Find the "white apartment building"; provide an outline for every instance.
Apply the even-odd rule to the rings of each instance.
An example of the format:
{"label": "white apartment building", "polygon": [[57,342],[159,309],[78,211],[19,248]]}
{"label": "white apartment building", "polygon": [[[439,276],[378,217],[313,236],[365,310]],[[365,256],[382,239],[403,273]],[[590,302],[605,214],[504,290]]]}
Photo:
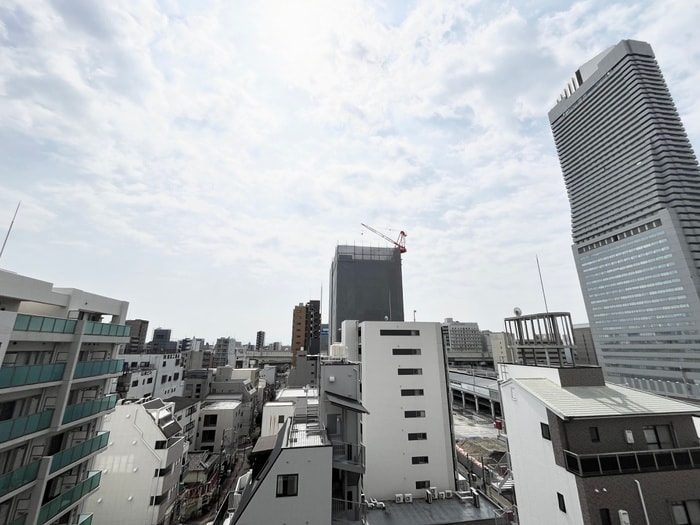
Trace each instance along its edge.
{"label": "white apartment building", "polygon": [[104,525],[168,525],[174,521],[173,513],[177,502],[178,488],[184,458],[187,451],[187,442],[178,423],[174,419],[174,403],[165,403],[159,399],[134,403],[128,401],[118,405],[113,413],[105,417],[104,427],[110,431],[110,443],[106,450],[96,458],[95,464],[103,471],[102,482],[97,491],[90,495],[85,504],[86,509],[92,513],[97,524]]}
{"label": "white apartment building", "polygon": [[455,471],[454,446],[447,365],[442,345],[440,323],[402,322],[367,322],[345,321],[342,325],[342,340],[351,359],[358,358],[361,364],[362,403],[369,413],[363,416],[362,442],[366,450],[366,471],[364,475],[364,492],[368,497],[393,500],[396,494],[408,494],[423,498],[430,487],[437,487],[438,491],[455,490]]}
{"label": "white apartment building", "polygon": [[113,410],[117,400],[116,394],[111,394],[111,385],[122,372],[123,362],[118,356],[119,348],[129,343],[129,327],[125,325],[128,303],[75,289],[56,288],[51,283],[0,270],[0,415],[0,523],[23,525],[62,523],[76,524],[92,517],[81,514],[85,498],[100,486],[102,473],[93,466],[93,457],[106,447],[112,437],[102,429],[103,416]]}
{"label": "white apartment building", "polygon": [[247,435],[247,412],[240,400],[216,400],[203,402],[200,408],[197,435],[195,442],[195,450],[206,450],[212,452],[221,452],[223,447],[225,453],[231,454],[242,437]]}
{"label": "white apartment building", "polygon": [[656,524],[687,525],[700,522],[700,452],[698,432],[694,422],[700,414],[698,406],[603,381],[603,371],[598,367],[552,367],[499,364],[501,396],[512,469],[517,493],[519,522],[525,524],[596,525],[651,523]]}
{"label": "white apartment building", "polygon": [[124,354],[120,357],[124,359],[125,366],[124,373],[119,379],[118,390],[123,399],[162,398],[173,396],[182,396],[184,385],[184,371],[182,357],[180,352],[169,353]]}

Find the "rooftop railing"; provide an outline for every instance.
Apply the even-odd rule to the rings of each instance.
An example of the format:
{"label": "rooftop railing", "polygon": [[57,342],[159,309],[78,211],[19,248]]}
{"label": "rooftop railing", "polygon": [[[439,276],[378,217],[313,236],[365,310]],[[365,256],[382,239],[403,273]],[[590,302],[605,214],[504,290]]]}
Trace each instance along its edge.
{"label": "rooftop railing", "polygon": [[591,454],[584,454],[580,455],[569,451],[564,451],[566,466],[567,470],[581,477],[612,475],[635,473],[679,470],[700,468],[700,446],[690,448],[683,448],[637,451],[629,451],[617,453]]}
{"label": "rooftop railing", "polygon": [[64,415],[62,423],[67,424],[77,420],[97,414],[104,411],[113,409],[116,406],[117,396],[113,394],[99,399],[95,399],[72,405],[67,405]]}
{"label": "rooftop railing", "polygon": [[53,409],[49,409],[42,412],[31,414],[0,422],[0,443],[28,435],[35,432],[46,429],[50,426],[53,413]]}
{"label": "rooftop railing", "polygon": [[49,363],[51,364],[35,365],[7,366],[0,368],[0,389],[58,381],[62,380],[65,367],[65,363]]}
{"label": "rooftop railing", "polygon": [[84,334],[87,335],[107,336],[114,337],[130,337],[130,326],[126,325],[121,325],[89,321],[85,323]]}
{"label": "rooftop railing", "polygon": [[99,487],[101,476],[101,471],[90,471],[87,478],[67,491],[59,495],[41,507],[37,523],[42,525],[62,512],[78,501],[92,491]]}
{"label": "rooftop railing", "polygon": [[332,440],[333,446],[333,460],[337,462],[343,462],[353,464],[364,467],[365,465],[365,447],[362,445]]}

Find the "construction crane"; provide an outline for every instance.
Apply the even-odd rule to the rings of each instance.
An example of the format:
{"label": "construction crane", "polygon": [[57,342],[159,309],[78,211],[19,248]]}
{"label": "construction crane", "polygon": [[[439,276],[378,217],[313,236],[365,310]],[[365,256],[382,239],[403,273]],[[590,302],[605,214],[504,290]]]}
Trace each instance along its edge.
{"label": "construction crane", "polygon": [[405,245],[405,239],[407,235],[404,231],[400,231],[398,238],[394,240],[382,233],[366,224],[361,223],[361,225],[394,245],[399,249],[400,253],[404,253],[407,251]]}

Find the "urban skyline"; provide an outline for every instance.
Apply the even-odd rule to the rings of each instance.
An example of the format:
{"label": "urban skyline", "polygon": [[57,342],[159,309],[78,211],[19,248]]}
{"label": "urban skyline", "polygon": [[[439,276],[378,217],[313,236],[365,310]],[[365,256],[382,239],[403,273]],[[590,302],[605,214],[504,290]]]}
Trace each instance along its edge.
{"label": "urban skyline", "polygon": [[404,302],[407,318],[436,322],[450,316],[498,332],[515,305],[527,313],[544,310],[535,260],[539,255],[550,309],[571,311],[575,324],[587,321],[571,254],[569,209],[546,115],[573,68],[621,39],[633,38],[651,42],[692,143],[700,144],[700,107],[695,96],[700,70],[692,50],[700,48],[693,22],[699,18],[698,6],[666,2],[612,3],[599,1],[564,5],[481,3],[465,6],[447,2],[330,5],[326,3],[270,6],[160,5],[9,3],[0,8],[3,104],[1,152],[6,161],[0,174],[0,232],[4,234],[19,200],[22,204],[0,267],[54,283],[75,283],[106,296],[130,300],[130,317],[148,319],[151,327],[172,327],[174,338],[197,336],[211,341],[226,335],[252,342],[258,329],[271,341],[289,341],[289,309],[301,300],[322,296],[321,313],[327,313],[328,269],[336,244],[386,245],[359,225],[362,221],[393,236],[389,229],[406,230],[408,251],[403,258]]}

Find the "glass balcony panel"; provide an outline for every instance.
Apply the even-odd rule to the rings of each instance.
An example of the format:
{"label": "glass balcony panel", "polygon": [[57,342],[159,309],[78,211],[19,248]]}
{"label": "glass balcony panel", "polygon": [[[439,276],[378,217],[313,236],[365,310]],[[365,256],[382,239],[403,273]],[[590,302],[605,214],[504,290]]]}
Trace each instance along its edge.
{"label": "glass balcony panel", "polygon": [[102,432],[96,436],[74,446],[59,452],[52,456],[52,460],[50,472],[51,474],[89,455],[90,454],[103,448],[108,444],[109,432]]}
{"label": "glass balcony panel", "polygon": [[64,319],[56,319],[55,322],[54,328],[54,332],[59,333],[65,333],[66,327],[66,320]]}
{"label": "glass balcony panel", "polygon": [[602,456],[599,458],[600,462],[601,470],[603,474],[607,474],[618,473],[620,469],[618,463],[616,456]]}
{"label": "glass balcony panel", "polygon": [[592,475],[598,475],[600,472],[600,467],[598,461],[598,456],[592,457],[580,457],[581,471],[583,476]]}
{"label": "glass balcony panel", "polygon": [[38,523],[42,525],[70,506],[91,491],[99,486],[101,475],[101,471],[91,471],[86,479],[44,505],[40,508]]}
{"label": "glass balcony panel", "polygon": [[577,458],[578,457],[573,454],[565,452],[565,456],[566,466],[568,470],[578,474],[580,474],[580,471]]}
{"label": "glass balcony panel", "polygon": [[63,419],[63,425],[98,413],[112,408],[116,405],[117,395],[110,395],[103,398],[86,401],[82,403],[67,406]]}
{"label": "glass balcony panel", "polygon": [[44,316],[41,331],[44,332],[54,332],[55,318],[45,317]]}
{"label": "glass balcony panel", "polygon": [[685,450],[681,451],[673,452],[673,457],[676,467],[680,469],[688,468],[692,468],[692,464],[690,455],[690,451]]}
{"label": "glass balcony panel", "polygon": [[25,525],[26,519],[26,514],[22,514],[18,516],[8,525]]}
{"label": "glass balcony panel", "polygon": [[39,465],[40,461],[35,461],[35,462],[25,465],[13,471],[0,476],[0,497],[1,497],[37,479]]}
{"label": "glass balcony panel", "polygon": [[35,316],[31,316],[28,329],[30,331],[41,331],[41,328],[43,324],[43,317]]}
{"label": "glass balcony panel", "polygon": [[0,443],[28,434],[48,428],[50,424],[53,410],[48,410],[39,413],[3,421],[0,422]]}
{"label": "glass balcony panel", "polygon": [[0,368],[0,389],[5,388],[35,384],[44,382],[57,381],[62,379],[65,366],[65,363],[53,363],[44,365],[26,365],[11,367],[11,366]]}
{"label": "glass balcony panel", "polygon": [[80,514],[78,518],[77,525],[92,525],[92,522],[93,514]]}
{"label": "glass balcony panel", "polygon": [[21,331],[27,331],[29,328],[29,324],[31,316],[24,314],[18,314],[15,321],[14,330]]}
{"label": "glass balcony panel", "polygon": [[669,452],[657,452],[655,455],[656,459],[656,463],[660,470],[668,470],[674,466],[672,454]]}
{"label": "glass balcony panel", "polygon": [[66,320],[66,324],[65,329],[63,333],[75,333],[76,324],[76,320]]}
{"label": "glass balcony panel", "polygon": [[620,454],[618,457],[620,468],[623,473],[634,472],[638,472],[639,468],[637,464],[637,460],[635,454]]}
{"label": "glass balcony panel", "polygon": [[654,459],[653,453],[649,452],[641,452],[637,454],[637,458],[639,466],[639,471],[656,471],[656,463]]}

